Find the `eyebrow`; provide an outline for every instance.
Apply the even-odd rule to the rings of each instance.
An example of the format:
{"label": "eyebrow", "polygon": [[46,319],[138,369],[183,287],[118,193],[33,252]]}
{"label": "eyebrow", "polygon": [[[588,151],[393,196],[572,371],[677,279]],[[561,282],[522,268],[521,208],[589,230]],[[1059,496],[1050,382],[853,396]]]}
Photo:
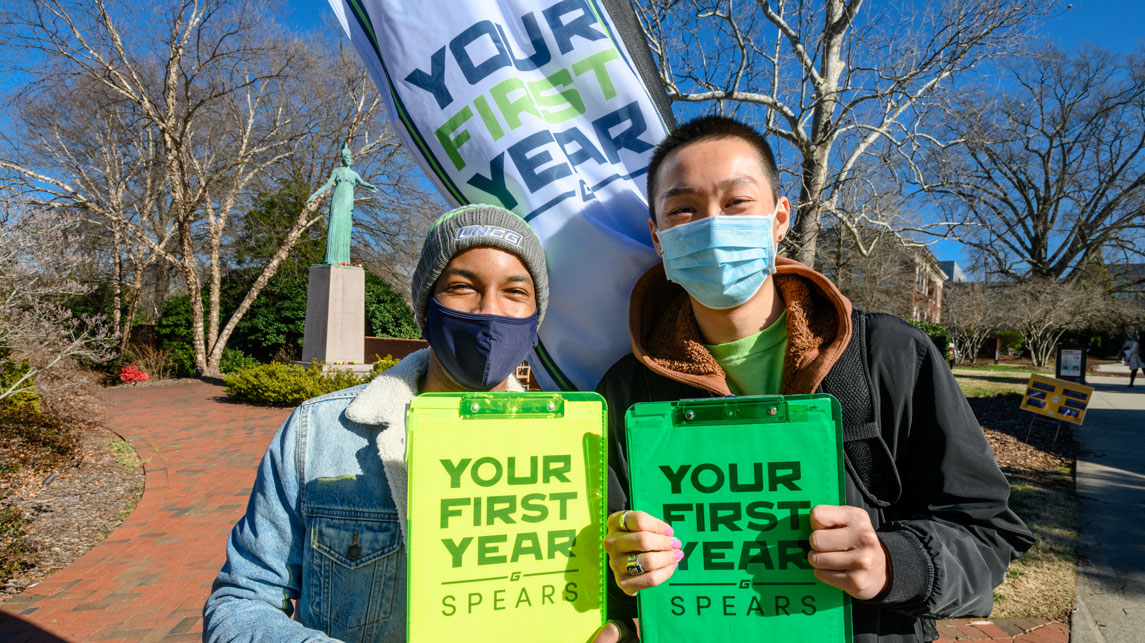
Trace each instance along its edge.
{"label": "eyebrow", "polygon": [[[717,184],[717,188],[723,190],[745,184],[755,186],[759,182],[749,177],[741,176],[724,180]],[[699,191],[696,188],[687,185],[670,188],[662,193],[661,199],[667,199],[676,196],[695,194]]]}
{"label": "eyebrow", "polygon": [[[464,277],[472,281],[480,281],[479,275],[472,271],[460,268],[449,268],[441,273],[439,277],[454,276]],[[532,283],[532,278],[528,275],[518,275],[507,276],[506,281],[513,283]]]}
{"label": "eyebrow", "polygon": [[474,280],[478,280],[478,275],[471,271],[459,268],[449,268],[444,270],[439,277],[450,276],[458,276]]}

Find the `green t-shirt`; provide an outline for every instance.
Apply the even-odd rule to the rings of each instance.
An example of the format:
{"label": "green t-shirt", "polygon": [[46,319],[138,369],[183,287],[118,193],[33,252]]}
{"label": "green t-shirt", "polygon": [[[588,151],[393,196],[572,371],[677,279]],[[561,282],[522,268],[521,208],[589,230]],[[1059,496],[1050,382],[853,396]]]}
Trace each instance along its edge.
{"label": "green t-shirt", "polygon": [[705,346],[724,371],[729,388],[734,395],[774,395],[780,393],[783,374],[783,366],[787,343],[786,320],[786,310],[771,325],[755,334],[729,343]]}

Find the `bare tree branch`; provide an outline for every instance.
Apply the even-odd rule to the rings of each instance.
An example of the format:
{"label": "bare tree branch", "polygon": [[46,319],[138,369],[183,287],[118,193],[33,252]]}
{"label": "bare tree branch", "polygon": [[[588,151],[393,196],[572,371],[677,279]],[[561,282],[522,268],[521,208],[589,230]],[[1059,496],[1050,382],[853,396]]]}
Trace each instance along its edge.
{"label": "bare tree branch", "polygon": [[633,0],[670,96],[675,101],[729,105],[790,145],[796,156],[793,186],[798,193],[790,247],[796,259],[814,266],[817,240],[823,215],[855,225],[864,218],[848,208],[839,193],[859,168],[892,150],[909,157],[941,137],[924,125],[933,100],[952,79],[985,61],[1015,51],[1031,22],[1049,10],[1047,3],[1030,0],[945,0],[912,7],[872,6],[859,0]]}
{"label": "bare tree branch", "polygon": [[1105,263],[1104,251],[1119,244],[1140,261],[1145,250],[1145,82],[1137,57],[1122,58],[1101,50],[1084,51],[1072,57],[1048,48],[1040,55],[1008,69],[1016,88],[999,96],[996,89],[967,90],[948,107],[945,122],[959,145],[933,151],[919,175],[925,189],[941,197],[949,222],[975,224],[973,232],[963,227],[963,240],[990,258],[990,271],[1011,279],[1027,277],[1075,280]]}

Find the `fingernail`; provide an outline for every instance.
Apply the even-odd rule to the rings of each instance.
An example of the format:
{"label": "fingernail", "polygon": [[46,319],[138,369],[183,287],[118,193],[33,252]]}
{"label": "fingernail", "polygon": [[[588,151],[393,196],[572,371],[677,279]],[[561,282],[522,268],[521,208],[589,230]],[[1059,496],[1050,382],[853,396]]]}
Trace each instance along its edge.
{"label": "fingernail", "polygon": [[674,529],[670,527],[667,527],[665,533],[669,536],[673,536],[674,534]]}
{"label": "fingernail", "polygon": [[677,549],[675,552],[675,559],[678,560],[682,559],[684,556],[684,552],[681,550]]}
{"label": "fingernail", "polygon": [[673,538],[671,542],[672,542],[673,548],[678,550],[682,548],[682,543],[679,539],[675,538]]}

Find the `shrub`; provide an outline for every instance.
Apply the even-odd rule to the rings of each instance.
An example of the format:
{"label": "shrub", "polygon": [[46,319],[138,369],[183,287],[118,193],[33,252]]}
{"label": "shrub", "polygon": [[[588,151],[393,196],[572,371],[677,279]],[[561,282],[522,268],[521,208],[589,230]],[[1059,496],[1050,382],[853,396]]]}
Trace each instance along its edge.
{"label": "shrub", "polygon": [[305,274],[295,275],[276,273],[265,286],[236,327],[230,344],[263,361],[269,361],[276,352],[285,348],[292,351],[301,350],[304,337],[308,280]]}
{"label": "shrub", "polygon": [[[196,371],[193,347],[192,315],[189,295],[180,295],[166,300],[159,319],[155,326],[155,331],[160,339],[160,348],[165,357],[167,376],[175,378],[195,377]],[[158,369],[153,364],[151,373],[156,373]]]}
{"label": "shrub", "polygon": [[388,353],[384,358],[377,355],[374,356],[376,360],[368,377],[371,379],[395,365],[400,361]]}
{"label": "shrub", "polygon": [[181,295],[169,298],[165,301],[158,321],[155,326],[155,330],[165,347],[172,344],[183,342],[189,345],[193,338],[192,325],[192,314],[189,295]]}
{"label": "shrub", "polygon": [[407,338],[415,339],[421,337],[421,331],[414,319],[412,311],[399,294],[395,291],[379,277],[367,272],[366,276],[365,297],[366,329],[368,334],[372,336]]}
{"label": "shrub", "polygon": [[279,406],[291,406],[299,404],[308,399],[367,382],[369,377],[359,376],[350,371],[339,370],[323,373],[316,363],[310,369],[294,364],[262,364],[244,369],[224,379],[224,390],[231,397],[251,403]]}
{"label": "shrub", "polygon": [[270,359],[265,361],[276,363],[287,364],[293,363],[301,359],[301,347],[296,347],[284,345],[277,348]]}
{"label": "shrub", "polygon": [[124,353],[120,362],[124,366],[133,364],[157,380],[169,378],[172,371],[172,367],[169,351],[154,346],[150,344],[133,344]]}
{"label": "shrub", "polygon": [[125,384],[133,384],[149,380],[150,378],[148,374],[142,371],[134,365],[129,365],[122,368],[119,375],[120,381]]}
{"label": "shrub", "polygon": [[237,349],[224,348],[220,363],[220,370],[225,374],[232,374],[241,370],[257,366],[260,364],[259,360]]}
{"label": "shrub", "polygon": [[[27,407],[38,414],[40,410],[40,398],[35,388],[35,377],[33,376],[21,384],[19,388],[30,387],[29,389],[9,396],[0,400],[0,408],[14,408]],[[4,393],[31,370],[31,365],[27,359],[17,361],[0,359],[0,394]]]}
{"label": "shrub", "polygon": [[1012,352],[1016,353],[1021,349],[1025,338],[1020,332],[1012,330],[1003,330],[998,333],[996,337],[1000,340],[1001,346],[1001,352],[1007,354]]}
{"label": "shrub", "polygon": [[178,378],[183,378],[194,377],[196,373],[194,353],[192,345],[188,342],[177,342],[165,346],[165,350],[167,354],[167,362],[169,366],[171,377]]}

